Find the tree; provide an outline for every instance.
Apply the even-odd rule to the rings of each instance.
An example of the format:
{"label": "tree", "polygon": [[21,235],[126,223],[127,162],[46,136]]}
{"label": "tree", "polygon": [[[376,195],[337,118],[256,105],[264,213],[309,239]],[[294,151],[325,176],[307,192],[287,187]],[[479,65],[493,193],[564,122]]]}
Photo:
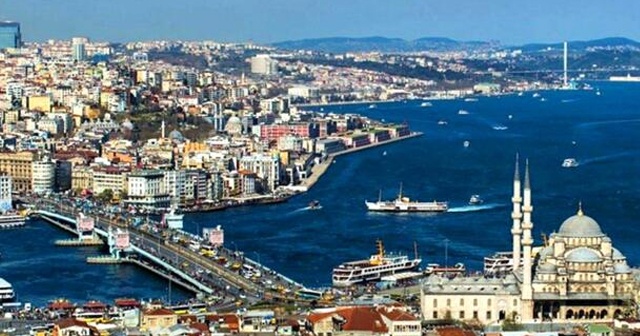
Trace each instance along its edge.
{"label": "tree", "polygon": [[107,203],[111,201],[112,200],[114,195],[113,190],[109,189],[105,189],[105,190],[101,192],[98,196],[98,199],[102,201],[103,203]]}
{"label": "tree", "polygon": [[519,331],[524,330],[524,328],[522,324],[516,322],[516,312],[512,312],[502,323],[502,331]]}

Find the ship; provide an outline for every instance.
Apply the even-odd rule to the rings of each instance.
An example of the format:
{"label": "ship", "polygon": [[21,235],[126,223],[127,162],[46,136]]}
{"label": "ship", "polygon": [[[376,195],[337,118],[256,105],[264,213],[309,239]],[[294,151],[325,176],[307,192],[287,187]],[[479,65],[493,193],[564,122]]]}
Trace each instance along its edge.
{"label": "ship", "polygon": [[314,200],[309,203],[308,208],[311,210],[315,210],[323,208],[318,200]]}
{"label": "ship", "polygon": [[471,196],[469,201],[469,205],[479,205],[483,203],[483,201],[481,197],[479,195],[475,194]]}
{"label": "ship", "polygon": [[163,214],[163,216],[161,222],[165,224],[169,229],[174,229],[179,230],[183,228],[183,219],[184,215],[176,213],[176,208],[172,207],[168,213]]}
{"label": "ship", "polygon": [[26,222],[26,216],[16,212],[11,211],[0,214],[0,229],[5,228],[10,228],[24,226]]}
{"label": "ship", "polygon": [[625,75],[627,76],[612,76],[608,79],[611,81],[618,82],[640,82],[640,77],[636,76],[632,76],[629,74]]}
{"label": "ship", "polygon": [[369,211],[385,212],[446,212],[448,209],[448,203],[436,201],[428,202],[423,202],[413,201],[409,198],[402,195],[402,185],[401,183],[398,197],[393,201],[381,201],[381,192],[378,199],[376,202],[365,201],[365,205]]}
{"label": "ship", "polygon": [[12,286],[9,282],[2,278],[0,278],[0,306],[3,307],[8,306],[15,302],[15,294]]}
{"label": "ship", "polygon": [[[494,276],[499,275],[503,275],[509,273],[513,271],[513,252],[497,252],[491,256],[487,257],[484,257],[484,264],[483,271],[485,275]],[[521,257],[520,262],[520,266],[523,266],[523,260]]]}
{"label": "ship", "polygon": [[332,282],[334,287],[348,287],[357,284],[380,280],[382,277],[398,273],[417,270],[421,262],[421,258],[418,258],[417,251],[414,259],[409,259],[408,255],[400,254],[386,254],[382,240],[376,240],[377,253],[373,255],[367,260],[362,260],[346,262],[333,269],[332,276]]}
{"label": "ship", "polygon": [[466,273],[466,266],[462,263],[457,263],[453,266],[449,267],[447,266],[443,266],[439,264],[431,263],[433,264],[428,264],[424,271],[424,275],[444,275],[447,277],[452,277]]}

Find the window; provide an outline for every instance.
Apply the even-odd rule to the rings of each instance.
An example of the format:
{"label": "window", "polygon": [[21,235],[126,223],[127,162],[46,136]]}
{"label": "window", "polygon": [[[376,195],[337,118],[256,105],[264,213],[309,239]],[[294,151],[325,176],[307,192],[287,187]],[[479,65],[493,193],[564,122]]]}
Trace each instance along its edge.
{"label": "window", "polygon": [[513,305],[514,307],[517,306],[518,303],[516,302],[518,302],[517,299],[514,299],[513,301]]}
{"label": "window", "polygon": [[464,306],[464,299],[460,299],[460,306]]}
{"label": "window", "polygon": [[459,317],[460,319],[464,319],[465,317],[465,313],[464,311],[460,311],[459,313]]}
{"label": "window", "polygon": [[473,299],[473,305],[474,307],[478,305],[478,300],[477,299]]}
{"label": "window", "polygon": [[451,306],[451,299],[447,299],[447,306]]}
{"label": "window", "polygon": [[433,299],[433,308],[437,308],[437,299]]}
{"label": "window", "polygon": [[437,311],[433,311],[433,319],[438,319],[438,312]]}
{"label": "window", "polygon": [[491,311],[487,311],[486,314],[486,320],[491,320],[492,316]]}
{"label": "window", "polygon": [[489,299],[487,301],[487,306],[491,306],[492,305],[492,301],[493,300]]}

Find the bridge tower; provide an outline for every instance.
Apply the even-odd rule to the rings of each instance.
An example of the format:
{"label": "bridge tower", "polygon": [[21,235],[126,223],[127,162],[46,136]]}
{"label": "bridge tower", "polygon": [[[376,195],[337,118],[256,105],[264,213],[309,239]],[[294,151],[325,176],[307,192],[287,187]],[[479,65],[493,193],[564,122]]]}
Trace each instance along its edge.
{"label": "bridge tower", "polygon": [[76,232],[78,235],[78,239],[81,241],[95,240],[97,238],[94,233],[94,229],[95,225],[94,218],[87,216],[80,212],[77,217],[75,222],[76,226]]}
{"label": "bridge tower", "polygon": [[109,248],[109,252],[114,259],[120,259],[121,255],[120,256],[121,252],[127,252],[131,251],[131,248],[129,232],[118,228],[114,229],[110,226],[108,230],[108,234],[107,241]]}

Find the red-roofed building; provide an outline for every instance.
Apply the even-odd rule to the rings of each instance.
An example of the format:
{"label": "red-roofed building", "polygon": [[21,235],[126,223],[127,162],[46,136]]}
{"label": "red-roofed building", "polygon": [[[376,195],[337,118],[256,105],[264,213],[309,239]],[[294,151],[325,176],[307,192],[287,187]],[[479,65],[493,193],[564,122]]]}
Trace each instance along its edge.
{"label": "red-roofed building", "polygon": [[85,322],[78,320],[74,318],[68,318],[57,321],[54,325],[52,336],[99,336],[100,334],[97,328],[90,326]]}
{"label": "red-roofed building", "polygon": [[235,314],[225,314],[221,315],[207,315],[206,320],[210,326],[213,325],[218,332],[238,333],[240,330],[240,318]]}
{"label": "red-roofed building", "polygon": [[435,331],[438,336],[475,336],[475,335],[472,331],[461,329],[463,328],[455,327],[444,327],[440,328],[437,328]]}
{"label": "red-roofed building", "polygon": [[128,309],[139,308],[140,304],[137,300],[133,299],[123,298],[121,299],[116,299],[114,303],[119,308],[124,309]]}
{"label": "red-roofed building", "polygon": [[398,310],[391,308],[387,310],[373,307],[341,307],[332,311],[310,314],[307,318],[307,322],[316,336],[323,336],[346,335],[356,333],[360,335],[419,336],[421,333],[420,320],[402,310]]}

